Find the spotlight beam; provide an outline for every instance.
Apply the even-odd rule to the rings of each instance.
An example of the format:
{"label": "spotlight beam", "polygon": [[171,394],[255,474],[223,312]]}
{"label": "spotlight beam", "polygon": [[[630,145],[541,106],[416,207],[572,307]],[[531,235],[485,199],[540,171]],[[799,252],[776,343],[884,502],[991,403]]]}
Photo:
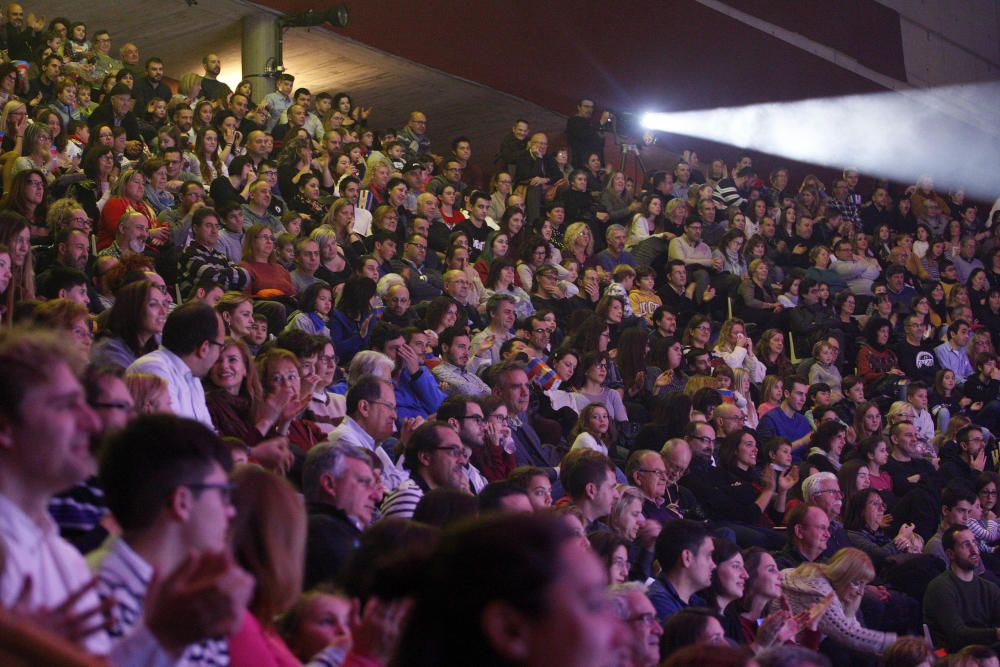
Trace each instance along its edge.
{"label": "spotlight beam", "polygon": [[854,166],[867,173],[880,175],[904,182],[915,182],[922,175],[932,175],[937,183],[951,187],[964,187],[969,194],[994,199],[1000,191],[1000,127],[970,127],[941,115],[933,108],[944,94],[990,109],[1000,97],[1000,83],[957,86],[923,92],[928,104],[922,104],[917,91],[903,95],[893,92],[693,111],[644,114],[642,126],[655,130],[710,140],[831,167]]}

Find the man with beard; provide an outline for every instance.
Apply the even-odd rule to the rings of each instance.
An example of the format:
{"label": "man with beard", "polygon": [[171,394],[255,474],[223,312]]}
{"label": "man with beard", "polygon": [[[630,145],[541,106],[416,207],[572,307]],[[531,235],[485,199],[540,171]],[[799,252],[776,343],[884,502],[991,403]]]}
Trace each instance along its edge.
{"label": "man with beard", "polygon": [[388,496],[382,506],[383,517],[411,518],[420,499],[429,491],[438,488],[464,488],[464,447],[458,433],[447,422],[435,421],[426,422],[416,429],[405,448],[403,465],[410,473],[410,477]]}
{"label": "man with beard", "polygon": [[201,82],[201,90],[205,98],[211,100],[223,99],[229,96],[232,92],[230,87],[217,79],[221,71],[221,59],[216,53],[209,53],[203,57],[202,62],[205,73]]}
{"label": "man with beard", "polygon": [[463,326],[453,326],[442,332],[438,338],[442,356],[442,362],[433,368],[432,372],[437,379],[445,388],[446,393],[453,395],[458,394],[473,396],[481,396],[489,394],[491,390],[489,386],[475,374],[467,370],[467,366],[471,357],[469,334]]}
{"label": "man with beard", "polygon": [[132,211],[123,215],[116,229],[115,238],[112,244],[100,252],[99,256],[110,256],[119,259],[132,255],[144,254],[146,247],[146,242],[149,236],[149,222],[143,214]]}
{"label": "man with beard", "polygon": [[976,573],[981,563],[977,540],[969,529],[961,525],[948,527],[942,534],[941,543],[950,563],[948,569],[931,581],[926,590],[923,602],[924,620],[930,630],[934,643],[950,652],[957,651],[970,644],[994,645],[1000,638],[1000,588]]}

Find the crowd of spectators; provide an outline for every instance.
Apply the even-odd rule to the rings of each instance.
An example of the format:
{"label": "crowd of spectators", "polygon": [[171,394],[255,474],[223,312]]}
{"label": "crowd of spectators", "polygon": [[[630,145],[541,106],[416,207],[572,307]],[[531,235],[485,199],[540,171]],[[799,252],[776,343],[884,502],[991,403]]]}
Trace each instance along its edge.
{"label": "crowd of spectators", "polygon": [[278,75],[273,93],[223,83],[216,53],[168,86],[165,63],[108,32],[60,17],[46,21],[9,4],[0,36],[8,61],[0,65],[0,624],[29,664],[85,664],[89,654],[119,665],[716,665],[932,665],[938,647],[954,665],[996,665],[1000,631],[999,433],[1000,225],[957,190],[939,194],[929,176],[908,187],[846,169],[829,182],[781,167],[759,174],[749,153],[705,162],[689,149],[666,171],[628,175],[605,160],[605,134],[615,119],[584,97],[559,137],[536,132],[517,118],[490,160],[475,159],[469,138],[431,139],[434,119],[414,110],[399,128],[372,127],[364,100],[297,87],[292,73]]}

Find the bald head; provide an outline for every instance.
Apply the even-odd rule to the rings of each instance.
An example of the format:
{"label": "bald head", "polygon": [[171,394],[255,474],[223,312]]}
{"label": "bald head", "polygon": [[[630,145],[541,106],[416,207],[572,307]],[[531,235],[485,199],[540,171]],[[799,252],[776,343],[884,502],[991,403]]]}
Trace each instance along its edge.
{"label": "bald head", "polygon": [[714,426],[718,435],[723,437],[743,427],[744,423],[742,411],[736,406],[732,404],[724,403],[715,408],[712,417]]}

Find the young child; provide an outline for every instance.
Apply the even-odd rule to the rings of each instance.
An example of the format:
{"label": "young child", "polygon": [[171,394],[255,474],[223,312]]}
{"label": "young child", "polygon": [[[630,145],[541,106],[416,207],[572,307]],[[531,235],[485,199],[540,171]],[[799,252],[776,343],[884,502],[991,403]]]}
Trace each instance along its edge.
{"label": "young child", "polygon": [[333,591],[314,590],[302,594],[290,609],[278,619],[277,629],[289,650],[304,664],[316,657],[324,664],[340,664],[346,656],[352,645],[351,625],[353,610],[351,599],[346,595]]}
{"label": "young child", "polygon": [[98,106],[97,102],[92,101],[92,84],[80,78],[77,83],[77,108],[83,118],[88,118],[91,114]]}
{"label": "young child", "polygon": [[649,326],[653,326],[652,316],[658,307],[662,305],[662,300],[655,292],[655,270],[646,265],[641,265],[636,268],[636,286],[628,292],[628,297],[630,306],[635,315],[644,318]]}
{"label": "young child", "polygon": [[89,141],[89,127],[86,121],[82,120],[71,120],[67,128],[67,133],[68,137],[65,152],[68,159],[72,162],[78,164]]}
{"label": "young child", "polygon": [[300,329],[314,335],[320,335],[330,338],[330,331],[326,323],[333,305],[333,292],[331,287],[323,281],[318,281],[308,286],[300,299],[300,309],[295,313],[290,318],[285,330]]}
{"label": "young child", "polygon": [[917,437],[921,444],[933,450],[931,443],[934,439],[935,431],[934,421],[928,409],[928,385],[922,381],[913,381],[907,387],[906,394],[908,403],[912,406],[914,418],[913,423],[917,431]]}
{"label": "young child", "polygon": [[566,299],[571,298],[578,295],[580,290],[576,284],[579,274],[580,264],[576,259],[570,258],[566,258],[561,261],[560,265],[566,272],[565,276],[557,282]]}
{"label": "young child", "polygon": [[977,540],[980,553],[992,553],[995,549],[997,543],[1000,543],[1000,521],[984,518],[984,513],[982,509],[980,501],[977,497],[969,514],[969,520],[966,525]]}
{"label": "young child", "polygon": [[612,275],[612,281],[604,291],[604,296],[614,296],[621,297],[624,301],[623,319],[627,320],[634,317],[634,313],[629,298],[629,293],[633,288],[636,276],[636,271],[631,266],[624,264],[619,264],[614,269]]}
{"label": "young child", "polygon": [[270,338],[267,319],[263,314],[256,313],[253,317],[254,320],[251,326],[251,331],[249,336],[244,340],[247,344],[252,354],[256,355],[264,343]]}
{"label": "young child", "polygon": [[841,391],[842,377],[839,370],[834,363],[836,355],[833,347],[825,340],[821,340],[814,345],[812,353],[815,363],[810,367],[808,379],[810,384],[824,383],[829,385],[831,402],[836,402],[841,400],[843,396]]}
{"label": "young child", "polygon": [[290,271],[295,270],[295,243],[296,237],[292,234],[288,232],[279,233],[275,241],[276,255],[279,263]]}
{"label": "young child", "polygon": [[68,39],[64,45],[63,53],[65,57],[74,62],[81,62],[92,63],[94,59],[93,47],[87,37],[87,28],[85,23],[81,22],[74,22],[69,29]]}

